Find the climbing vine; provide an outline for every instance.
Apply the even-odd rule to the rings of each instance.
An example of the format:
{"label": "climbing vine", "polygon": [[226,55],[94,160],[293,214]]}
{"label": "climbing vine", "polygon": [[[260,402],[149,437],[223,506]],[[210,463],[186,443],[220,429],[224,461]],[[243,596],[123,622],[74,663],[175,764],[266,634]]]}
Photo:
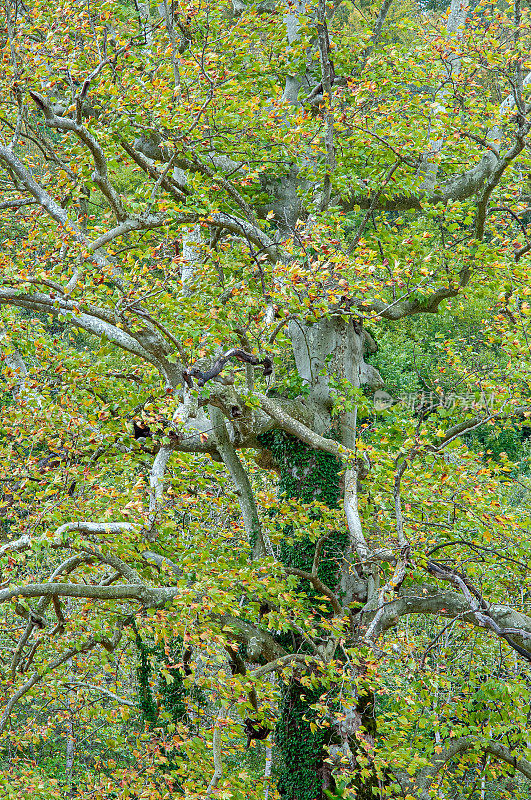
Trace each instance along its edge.
{"label": "climbing vine", "polygon": [[[260,443],[271,451],[280,472],[278,492],[290,499],[296,499],[308,504],[318,502],[332,508],[338,508],[341,494],[341,463],[336,457],[323,451],[312,449],[296,438],[279,430],[260,436]],[[327,585],[333,588],[337,582],[337,576],[340,560],[347,542],[347,536],[344,530],[330,533],[323,548],[318,569],[318,577]],[[305,570],[311,570],[316,545],[308,537],[291,544],[284,540],[281,546],[280,559],[286,565]],[[288,540],[291,530],[287,525],[284,530]],[[311,598],[315,593],[311,588],[308,593]],[[313,514],[317,519],[320,512],[314,510]]]}
{"label": "climbing vine", "polygon": [[[330,731],[316,725],[317,711],[311,707],[319,702],[324,687],[305,686],[295,677],[281,689],[281,701],[275,735],[278,748],[282,757],[278,786],[281,796],[287,800],[317,800],[321,798],[328,769],[325,746],[330,742]],[[260,444],[271,451],[280,472],[278,492],[289,499],[297,499],[307,504],[318,502],[332,508],[338,508],[341,494],[341,464],[335,456],[310,448],[299,440],[281,431],[274,431],[260,437]],[[347,539],[345,531],[334,531],[328,535],[322,551],[317,574],[322,582],[334,589],[338,581],[338,574]],[[279,558],[285,565],[309,571],[312,567],[316,544],[307,537],[289,543],[292,527],[286,524]],[[301,588],[310,599],[318,597],[317,591],[301,583]],[[284,647],[293,645],[290,634],[285,633],[278,635]],[[297,648],[303,652],[307,644],[297,641]],[[329,774],[329,786],[333,788],[333,780]],[[315,510],[315,517],[319,518],[320,511]]]}
{"label": "climbing vine", "polygon": [[[161,708],[169,713],[174,723],[185,721],[187,717],[187,711],[185,698],[189,691],[185,685],[186,671],[185,667],[174,665],[168,656],[162,644],[148,645],[142,639],[136,629],[135,636],[139,660],[137,668],[138,693],[139,703],[144,718],[149,725],[153,726],[157,720]],[[171,641],[170,652],[177,653],[182,652],[183,645],[181,637],[177,637]],[[154,671],[156,675],[155,684],[157,700],[154,696],[151,678]]]}
{"label": "climbing vine", "polygon": [[276,743],[282,755],[282,764],[278,784],[278,789],[281,796],[290,800],[317,800],[321,798],[322,786],[323,761],[326,754],[324,750],[327,735],[324,729],[316,726],[317,712],[309,707],[319,702],[320,691],[303,686],[295,679],[282,688],[278,720],[275,733]]}

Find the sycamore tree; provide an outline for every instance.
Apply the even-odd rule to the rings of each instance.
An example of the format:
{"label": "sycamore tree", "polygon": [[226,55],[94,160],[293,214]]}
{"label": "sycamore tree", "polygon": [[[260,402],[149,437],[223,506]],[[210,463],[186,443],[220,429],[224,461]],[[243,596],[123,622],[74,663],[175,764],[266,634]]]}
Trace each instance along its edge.
{"label": "sycamore tree", "polygon": [[[2,7],[1,198],[2,473],[3,735],[16,744],[39,698],[100,687],[110,703],[124,700],[101,677],[118,652],[136,653],[139,706],[143,710],[153,768],[121,770],[119,796],[337,798],[528,797],[531,764],[527,665],[531,660],[525,467],[495,443],[508,432],[521,444],[530,403],[528,227],[529,223],[528,5],[453,0],[448,10],[386,0],[378,7],[338,2],[166,2],[5,0]],[[78,781],[77,796],[114,796],[108,785]],[[268,758],[251,769],[238,749],[245,739]],[[58,792],[23,773],[13,791]]]}

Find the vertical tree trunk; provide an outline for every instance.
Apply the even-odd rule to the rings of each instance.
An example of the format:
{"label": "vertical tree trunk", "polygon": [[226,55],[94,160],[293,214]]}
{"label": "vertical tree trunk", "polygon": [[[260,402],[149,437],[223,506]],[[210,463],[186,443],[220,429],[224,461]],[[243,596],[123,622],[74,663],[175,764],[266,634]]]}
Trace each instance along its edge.
{"label": "vertical tree trunk", "polygon": [[[311,326],[292,323],[290,331],[298,374],[310,387],[306,401],[312,408],[320,432],[336,438],[349,447],[354,447],[356,418],[355,412],[345,413],[334,431],[331,414],[332,408],[330,378],[348,381],[352,387],[359,387],[362,382],[380,384],[380,375],[363,361],[364,334],[361,325],[336,316]],[[311,730],[318,713],[310,707],[318,701],[325,687],[310,688],[304,685],[305,672],[301,672],[282,688],[279,719],[276,730],[276,741],[281,757],[277,789],[284,800],[325,800],[325,790],[333,792],[335,788],[331,767],[327,761],[328,747],[339,734],[333,727]],[[318,501],[333,509],[340,505],[342,492],[341,463],[333,455],[312,449],[298,440],[284,433],[277,431],[262,437],[262,443],[269,448],[280,470],[279,493],[306,503]],[[350,545],[346,527],[327,536],[318,569],[318,577],[333,591],[337,590],[341,580],[341,566]],[[281,559],[286,565],[311,572],[316,545],[306,538],[292,544],[285,542],[281,548]],[[291,633],[282,635],[282,644],[286,649],[304,651],[305,644],[301,637]],[[373,716],[373,702],[364,698],[363,706],[356,715],[356,730]],[[372,779],[369,786],[358,776],[358,797],[372,797]],[[318,604],[317,593],[305,581],[301,581],[301,590]],[[315,609],[314,614],[324,616],[324,612]],[[287,537],[292,533],[288,525],[285,530]]]}

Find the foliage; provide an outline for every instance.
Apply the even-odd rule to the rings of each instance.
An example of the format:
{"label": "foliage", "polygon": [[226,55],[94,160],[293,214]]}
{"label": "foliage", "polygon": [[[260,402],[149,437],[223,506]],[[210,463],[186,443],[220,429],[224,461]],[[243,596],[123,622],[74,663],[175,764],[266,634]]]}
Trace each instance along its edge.
{"label": "foliage", "polygon": [[4,796],[99,797],[271,799],[483,797],[487,800],[527,797],[531,766],[528,737],[531,616],[529,582],[530,275],[529,270],[529,8],[521,3],[335,3],[148,3],[6,2],[3,8],[0,134],[1,488],[1,771]]}

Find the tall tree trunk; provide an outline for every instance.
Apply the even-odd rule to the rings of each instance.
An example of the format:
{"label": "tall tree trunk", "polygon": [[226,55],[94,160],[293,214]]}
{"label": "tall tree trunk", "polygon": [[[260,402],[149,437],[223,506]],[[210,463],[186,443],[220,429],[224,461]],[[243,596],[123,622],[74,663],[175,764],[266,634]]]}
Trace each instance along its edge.
{"label": "tall tree trunk", "polygon": [[[310,405],[321,433],[334,437],[351,448],[355,444],[356,412],[347,412],[333,425],[332,420],[331,379],[347,380],[354,388],[362,383],[381,384],[379,373],[363,361],[364,333],[360,324],[336,316],[312,326],[293,324],[290,331],[298,374],[310,387],[305,402]],[[334,792],[335,784],[328,758],[330,745],[337,747],[348,734],[342,734],[333,726],[316,728],[313,724],[319,714],[311,707],[327,689],[323,686],[309,687],[305,685],[309,672],[302,669],[282,689],[279,719],[276,730],[276,741],[281,757],[277,789],[284,800],[325,800],[325,790]],[[314,449],[283,432],[277,431],[261,437],[262,444],[270,449],[280,472],[279,493],[308,504],[317,501],[333,509],[340,505],[343,490],[342,465],[335,456]],[[349,538],[347,530],[338,530],[328,535],[324,543],[318,567],[318,578],[334,592],[343,591],[342,566],[349,550]],[[289,567],[311,572],[315,553],[315,543],[306,537],[291,544],[287,541],[292,533],[289,524],[284,530],[286,538],[281,547],[280,559]],[[364,697],[354,715],[353,734],[362,725],[373,724],[373,698]],[[307,646],[302,636],[292,632],[281,635],[281,643],[287,650],[303,652]],[[314,616],[325,619],[327,614],[316,607],[323,604],[320,593],[301,579],[300,588],[310,599],[315,598]],[[373,780],[365,781],[357,775],[358,797],[372,797]]]}

